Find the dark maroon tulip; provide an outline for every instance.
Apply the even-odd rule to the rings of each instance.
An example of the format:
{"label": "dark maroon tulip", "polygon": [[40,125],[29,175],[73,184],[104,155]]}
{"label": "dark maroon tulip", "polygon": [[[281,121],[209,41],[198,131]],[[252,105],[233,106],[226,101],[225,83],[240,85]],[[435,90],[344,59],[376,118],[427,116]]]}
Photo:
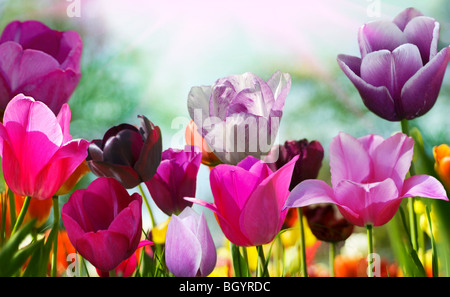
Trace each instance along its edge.
{"label": "dark maroon tulip", "polygon": [[102,140],[98,139],[94,140],[89,144],[87,162],[89,167],[94,174],[98,176],[115,177],[124,187],[129,189],[135,187],[141,183],[150,180],[155,173],[161,161],[162,147],[162,142],[160,129],[151,122],[144,116],[140,115],[141,123],[140,128],[127,124],[123,124],[110,128],[105,134]]}
{"label": "dark maroon tulip", "polygon": [[393,21],[375,21],[364,25],[360,28],[358,36],[361,58],[347,55],[339,55],[337,59],[339,65],[358,90],[366,107],[375,114],[389,121],[399,121],[403,119],[412,119],[423,115],[431,109],[437,100],[447,65],[450,59],[450,48],[446,47],[440,51],[437,50],[440,25],[432,18],[424,16],[417,9],[409,8],[400,13]]}
{"label": "dark maroon tulip", "polygon": [[[308,179],[313,179],[317,178],[322,162],[324,155],[324,151],[322,146],[319,141],[313,141],[309,142],[305,139],[298,141],[290,140],[285,142],[284,145],[275,146],[267,157],[267,160],[274,161],[274,162],[267,164],[274,172],[290,161],[294,156],[298,155],[300,156],[295,165],[291,180],[290,189],[291,190],[302,181]],[[271,158],[277,159],[275,161]]]}
{"label": "dark maroon tulip", "polygon": [[309,206],[303,208],[303,212],[308,222],[310,229],[317,239],[328,242],[336,242],[345,240],[353,233],[354,225],[349,222],[343,217],[342,217],[337,209],[331,203],[326,205],[321,205],[313,207]]}
{"label": "dark maroon tulip", "polygon": [[187,206],[192,206],[192,202],[185,201],[183,197],[195,197],[197,176],[201,162],[202,156],[200,149],[196,146],[186,146],[185,150],[173,149],[170,148],[162,153],[162,160],[155,175],[151,179],[145,183],[155,203],[162,211],[168,215],[177,214],[181,212]]}
{"label": "dark maroon tulip", "polygon": [[82,41],[78,33],[74,31],[68,31],[62,32],[51,29],[39,21],[13,21],[6,26],[0,38],[0,110],[4,111],[8,102],[16,95],[22,93],[46,104],[57,115],[63,104],[67,102],[81,79],[80,65],[82,50]]}
{"label": "dark maroon tulip", "polygon": [[130,196],[125,188],[116,180],[112,178],[101,177],[95,180],[85,189],[77,189],[63,206],[60,213],[70,241],[77,251],[93,265],[103,271],[109,271],[115,268],[123,261],[131,257],[136,250],[140,242],[142,231],[142,198],[139,194],[135,193]]}

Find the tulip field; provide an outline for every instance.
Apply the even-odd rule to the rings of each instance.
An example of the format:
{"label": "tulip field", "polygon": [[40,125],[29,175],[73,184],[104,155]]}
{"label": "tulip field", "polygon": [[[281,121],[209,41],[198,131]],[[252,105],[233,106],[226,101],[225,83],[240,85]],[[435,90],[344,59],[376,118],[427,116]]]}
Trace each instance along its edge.
{"label": "tulip field", "polygon": [[129,1],[132,5],[118,1],[70,0],[4,1],[0,6],[0,277],[113,277],[132,278],[157,277],[174,280],[171,291],[209,294],[215,292],[275,292],[270,279],[337,277],[450,277],[450,138],[449,125],[450,91],[447,70],[450,59],[450,17],[438,7],[450,8],[446,2],[388,1],[322,0],[307,7],[306,1],[281,0],[279,5],[269,1],[230,2],[229,7],[203,0],[188,5],[181,1]]}

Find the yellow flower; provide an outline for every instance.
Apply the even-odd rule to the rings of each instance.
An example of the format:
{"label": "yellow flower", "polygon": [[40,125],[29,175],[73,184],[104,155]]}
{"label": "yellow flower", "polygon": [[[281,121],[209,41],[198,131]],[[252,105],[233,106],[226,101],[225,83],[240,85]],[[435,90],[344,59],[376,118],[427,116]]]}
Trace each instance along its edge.
{"label": "yellow flower", "polygon": [[164,244],[165,242],[166,235],[167,229],[170,219],[170,216],[167,220],[159,224],[153,228],[152,229],[152,241],[156,244]]}

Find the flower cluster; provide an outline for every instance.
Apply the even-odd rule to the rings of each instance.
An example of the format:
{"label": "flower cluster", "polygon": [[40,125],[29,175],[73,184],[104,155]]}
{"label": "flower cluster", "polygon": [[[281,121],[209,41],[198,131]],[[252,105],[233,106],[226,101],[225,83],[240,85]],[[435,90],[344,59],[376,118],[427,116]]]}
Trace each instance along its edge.
{"label": "flower cluster", "polygon": [[[138,115],[139,125],[120,123],[110,128],[97,139],[73,139],[70,130],[72,116],[68,101],[80,81],[82,44],[81,38],[76,31],[58,32],[37,21],[13,22],[7,25],[0,37],[0,152],[5,191],[0,198],[0,276],[73,275],[71,266],[57,261],[71,253],[93,266],[98,276],[198,276],[219,275],[222,268],[228,276],[269,276],[283,272],[287,275],[331,275],[341,276],[379,273],[374,267],[373,227],[386,225],[399,213],[406,223],[402,202],[408,198],[409,231],[405,228],[410,243],[404,252],[412,259],[402,273],[418,275],[426,269],[418,247],[418,216],[426,220],[427,235],[434,247],[442,235],[433,231],[436,212],[430,205],[448,201],[446,187],[450,187],[450,148],[444,144],[434,147],[436,179],[433,172],[416,172],[414,162],[420,157],[415,152],[426,149],[409,128],[407,121],[426,114],[436,102],[450,56],[449,46],[438,51],[439,22],[409,7],[391,21],[377,21],[363,25],[357,34],[361,57],[338,55],[338,64],[354,85],[368,109],[387,121],[401,121],[402,130],[386,138],[373,134],[356,137],[342,131],[331,140],[327,152],[318,140],[285,140],[281,145],[276,143],[285,103],[292,84],[291,75],[277,70],[267,81],[252,72],[219,78],[211,86],[193,86],[187,95],[187,110],[191,119],[185,130],[185,148],[170,147],[163,150],[162,129],[144,115]],[[347,241],[359,226],[367,229],[368,258],[360,257],[335,256],[336,243]],[[315,266],[314,255],[323,242],[330,245],[330,266],[327,273]],[[197,194],[198,175],[202,165],[209,168],[209,185],[213,201]],[[203,210],[213,215],[227,244],[220,248]],[[153,204],[169,218],[157,225],[152,209]],[[330,180],[321,177],[322,161],[328,155]],[[383,258],[383,268],[397,275],[399,263],[390,264]],[[296,268],[277,267],[283,257],[290,257]],[[44,233],[40,230],[54,208],[50,230]],[[150,230],[142,223],[145,210],[152,220]],[[26,248],[18,246],[28,234],[35,234]],[[437,256],[433,253],[432,274],[439,274]],[[90,178],[87,185],[78,182],[87,174]],[[421,212],[416,209],[419,204],[424,205]],[[68,200],[60,199],[67,193]]]}

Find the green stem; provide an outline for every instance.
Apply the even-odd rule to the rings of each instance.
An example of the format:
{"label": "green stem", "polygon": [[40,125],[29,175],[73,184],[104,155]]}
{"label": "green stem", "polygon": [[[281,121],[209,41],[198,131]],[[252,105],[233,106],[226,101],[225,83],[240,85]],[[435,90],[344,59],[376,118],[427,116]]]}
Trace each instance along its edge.
{"label": "green stem", "polygon": [[11,236],[15,233],[22,223],[27,212],[29,204],[30,204],[31,198],[30,196],[26,196],[21,210],[12,230],[11,235]]}
{"label": "green stem", "polygon": [[307,272],[306,257],[305,236],[304,230],[303,219],[302,208],[300,207],[296,209],[298,210],[299,229],[300,233],[299,248],[300,272],[303,277],[307,277],[308,276]]}
{"label": "green stem", "polygon": [[329,263],[330,275],[331,277],[335,277],[335,265],[336,247],[336,243],[334,242],[330,242],[329,245]]}
{"label": "green stem", "polygon": [[241,260],[241,255],[240,253],[239,246],[236,245],[230,242],[230,248],[232,259],[232,264],[234,271],[234,276],[237,277],[242,277],[243,275]]}
{"label": "green stem", "polygon": [[260,273],[259,275],[263,277],[269,277],[269,275],[267,267],[269,265],[267,265],[264,253],[263,246],[261,245],[257,246],[256,245],[260,267]]}
{"label": "green stem", "polygon": [[138,187],[146,205],[147,209],[149,213],[152,225],[152,228],[156,226],[156,224],[151,208],[147,198],[145,194],[141,185],[140,183],[138,186]]}
{"label": "green stem", "polygon": [[368,242],[368,275],[369,277],[373,277],[373,266],[372,268],[373,258],[372,256],[373,252],[373,226],[371,225],[366,225]]}
{"label": "green stem", "polygon": [[58,196],[53,196],[52,200],[53,204],[53,212],[54,216],[53,229],[55,233],[53,245],[51,264],[51,276],[56,278],[57,274],[57,255],[58,243],[59,223],[59,200]]}
{"label": "green stem", "polygon": [[[416,252],[418,249],[417,232],[417,221],[416,214],[414,209],[414,205],[415,197],[409,197],[408,206],[409,217],[410,227],[410,233],[412,245],[413,248]],[[410,136],[409,125],[408,120],[404,119],[402,121],[401,119],[401,124],[402,132],[408,136]],[[411,161],[410,171],[409,169],[410,176],[414,176],[416,174],[415,172],[415,168],[414,163],[415,162]]]}

